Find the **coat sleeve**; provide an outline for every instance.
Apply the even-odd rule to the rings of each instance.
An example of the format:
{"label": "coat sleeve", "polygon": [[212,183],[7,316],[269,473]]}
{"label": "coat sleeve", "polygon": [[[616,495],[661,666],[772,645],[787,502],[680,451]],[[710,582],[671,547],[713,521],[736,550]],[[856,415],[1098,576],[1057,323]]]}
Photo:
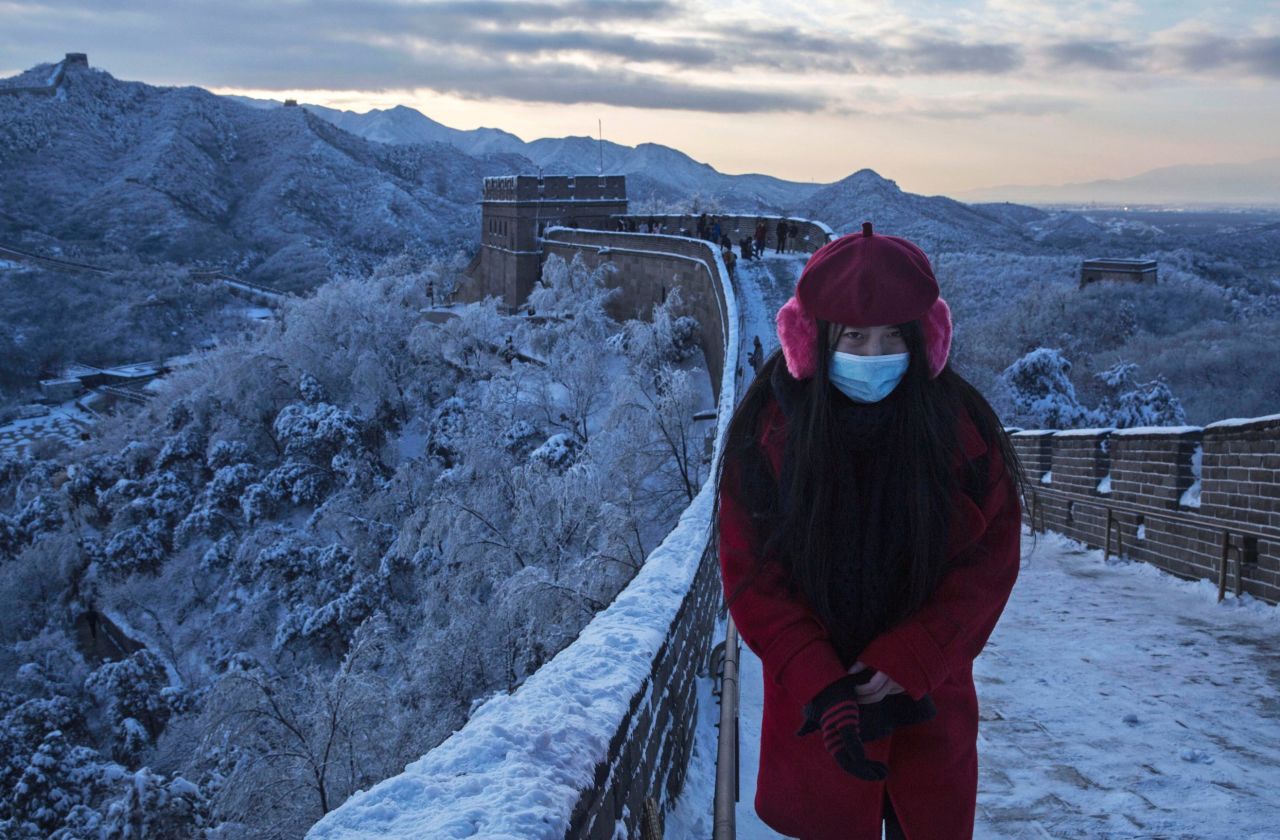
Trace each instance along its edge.
{"label": "coat sleeve", "polygon": [[861,653],[858,660],[891,676],[914,700],[934,691],[951,672],[970,665],[984,647],[1002,613],[1016,579],[1020,563],[1021,507],[1014,485],[997,448],[989,450],[990,488],[981,510],[962,493],[958,497],[961,510],[957,521],[964,524],[954,565],[921,608],[904,621],[878,636]]}
{"label": "coat sleeve", "polygon": [[[779,685],[800,705],[807,704],[822,688],[847,674],[824,625],[803,602],[788,593],[785,568],[771,559],[730,605],[729,611],[744,642],[761,659],[765,677]],[[754,570],[757,556],[754,526],[739,494],[738,464],[726,456],[719,496],[719,558],[725,595],[727,599]]]}

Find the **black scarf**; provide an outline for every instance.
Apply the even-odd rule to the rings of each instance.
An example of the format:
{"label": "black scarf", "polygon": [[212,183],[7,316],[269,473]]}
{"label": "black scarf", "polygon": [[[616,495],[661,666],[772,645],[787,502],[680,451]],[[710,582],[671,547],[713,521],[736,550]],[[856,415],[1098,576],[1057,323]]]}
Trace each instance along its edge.
{"label": "black scarf", "polygon": [[[900,615],[905,597],[908,541],[907,488],[900,468],[891,461],[891,453],[903,451],[901,441],[893,439],[904,432],[902,394],[892,394],[877,403],[856,403],[835,389],[832,400],[838,445],[832,457],[838,478],[833,521],[843,523],[839,541],[845,548],[833,577],[833,604],[840,626],[827,628],[845,667],[852,666],[865,646],[904,616]],[[931,720],[938,712],[928,693],[918,701],[901,692],[874,704],[860,704],[860,734],[864,743],[882,738],[897,728]],[[781,364],[774,369],[770,384],[784,414],[791,421],[806,384],[793,379]],[[782,472],[788,475],[788,457],[784,454]]]}
{"label": "black scarf", "polygon": [[[840,626],[827,628],[845,665],[852,665],[861,649],[898,619],[905,588],[908,519],[904,503],[908,495],[900,467],[892,462],[891,453],[903,450],[895,438],[902,434],[902,402],[895,393],[876,403],[855,403],[833,388],[832,403],[836,436],[839,442],[831,456],[837,480],[832,521],[841,524],[835,541],[844,547],[832,580],[834,612],[841,618]],[[770,383],[784,413],[790,419],[806,384],[795,381],[779,364]],[[784,455],[783,472],[787,476],[789,465]]]}

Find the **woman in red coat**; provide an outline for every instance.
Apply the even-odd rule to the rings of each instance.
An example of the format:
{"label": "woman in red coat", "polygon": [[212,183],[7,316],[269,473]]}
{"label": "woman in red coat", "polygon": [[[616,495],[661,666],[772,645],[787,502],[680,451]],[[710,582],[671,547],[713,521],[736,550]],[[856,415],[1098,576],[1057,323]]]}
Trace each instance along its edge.
{"label": "woman in red coat", "polygon": [[726,601],[743,641],[761,658],[765,677],[763,721],[755,808],[763,821],[781,833],[806,840],[873,840],[886,825],[889,838],[952,840],[971,837],[976,803],[978,709],[971,669],[1004,608],[1019,569],[1021,469],[998,419],[981,394],[947,366],[952,323],[926,255],[906,239],[875,234],[868,222],[860,235],[843,236],[817,250],[803,271],[794,296],[777,315],[781,348],[763,365],[731,420],[719,481],[719,553]]}

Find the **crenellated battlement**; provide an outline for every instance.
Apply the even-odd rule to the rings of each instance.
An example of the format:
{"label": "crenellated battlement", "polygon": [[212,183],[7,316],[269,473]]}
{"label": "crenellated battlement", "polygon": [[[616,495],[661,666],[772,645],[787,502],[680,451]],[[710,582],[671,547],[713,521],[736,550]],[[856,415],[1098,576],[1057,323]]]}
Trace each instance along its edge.
{"label": "crenellated battlement", "polygon": [[1216,578],[1223,590],[1229,582],[1237,593],[1244,592],[1272,603],[1280,602],[1280,414],[1196,426],[1015,432],[1011,437],[1026,470],[1031,506],[1027,521],[1136,560],[1140,560],[1187,579]]}
{"label": "crenellated battlement", "polygon": [[486,177],[483,182],[483,202],[589,201],[627,202],[625,176],[619,175],[510,175]]}

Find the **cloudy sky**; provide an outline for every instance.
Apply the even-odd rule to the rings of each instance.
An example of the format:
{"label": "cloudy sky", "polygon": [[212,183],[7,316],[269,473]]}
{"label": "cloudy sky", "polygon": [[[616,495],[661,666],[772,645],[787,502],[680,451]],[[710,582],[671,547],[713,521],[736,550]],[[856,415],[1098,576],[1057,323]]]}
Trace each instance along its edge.
{"label": "cloudy sky", "polygon": [[404,103],[454,128],[500,127],[527,139],[594,133],[601,118],[606,138],[629,145],[649,141],[676,147],[727,172],[763,172],[797,180],[833,181],[867,166],[914,192],[949,193],[1002,184],[1048,184],[1127,176],[1163,165],[1255,160],[1280,154],[1280,0],[1206,3],[1180,0],[989,0],[985,2],[794,0],[372,0],[218,0],[0,0],[0,76],[79,51],[119,78],[323,104],[360,111]]}

